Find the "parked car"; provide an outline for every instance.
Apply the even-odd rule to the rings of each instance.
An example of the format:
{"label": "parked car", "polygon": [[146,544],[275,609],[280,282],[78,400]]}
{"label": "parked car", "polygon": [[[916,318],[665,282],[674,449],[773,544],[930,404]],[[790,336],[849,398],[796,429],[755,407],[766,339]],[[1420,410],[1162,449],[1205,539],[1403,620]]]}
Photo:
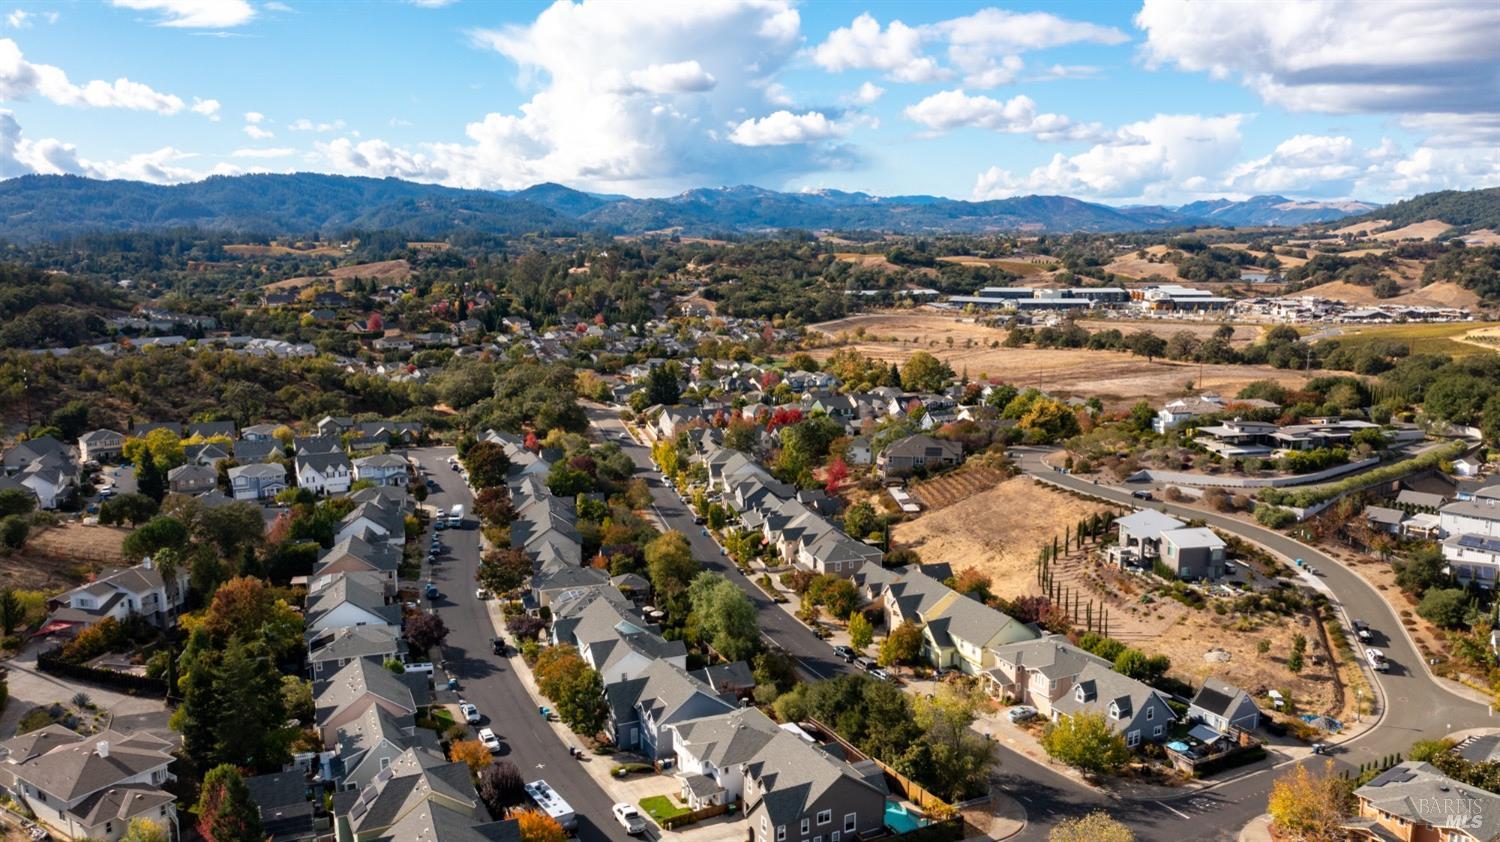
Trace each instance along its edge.
{"label": "parked car", "polygon": [[1028,705],[1018,705],[1007,711],[1007,717],[1011,723],[1020,723],[1028,721],[1037,717],[1039,712],[1034,708]]}
{"label": "parked car", "polygon": [[475,594],[476,599],[482,601],[490,598],[490,594],[486,589],[481,587],[476,589]]}
{"label": "parked car", "polygon": [[492,639],[492,652],[497,655],[504,655],[506,652],[506,644],[502,638],[497,637]]}
{"label": "parked car", "polygon": [[847,663],[853,663],[857,656],[857,654],[851,647],[843,645],[833,647],[834,654],[843,660]]}
{"label": "parked car", "polygon": [[492,754],[500,752],[501,746],[500,740],[491,728],[486,727],[479,730],[478,735],[480,740]]}
{"label": "parked car", "polygon": [[1358,639],[1363,642],[1370,642],[1373,638],[1373,634],[1370,628],[1364,621],[1355,619],[1352,623],[1357,635]]}
{"label": "parked car", "polygon": [[1147,490],[1137,490],[1132,492],[1132,497],[1136,499],[1146,500],[1150,500],[1154,499],[1151,491]]}
{"label": "parked car", "polygon": [[1372,647],[1366,649],[1365,653],[1370,666],[1377,671],[1381,672],[1385,672],[1389,670],[1389,663],[1385,658],[1384,654],[1381,650]]}
{"label": "parked car", "polygon": [[438,598],[440,593],[437,587],[433,582],[430,581],[425,584],[424,591],[425,596],[430,600]]}
{"label": "parked car", "polygon": [[463,700],[459,700],[459,709],[465,720],[470,724],[478,724],[481,720],[480,714],[476,706]]}
{"label": "parked car", "polygon": [[868,673],[874,679],[884,682],[893,682],[893,675],[878,667],[876,667],[869,670]]}
{"label": "parked car", "polygon": [[861,656],[855,659],[852,663],[858,668],[868,672],[877,668],[877,664],[875,660],[868,657]]}
{"label": "parked car", "polygon": [[644,832],[646,825],[644,818],[636,808],[625,802],[613,804],[612,813],[615,818],[629,834],[634,835]]}

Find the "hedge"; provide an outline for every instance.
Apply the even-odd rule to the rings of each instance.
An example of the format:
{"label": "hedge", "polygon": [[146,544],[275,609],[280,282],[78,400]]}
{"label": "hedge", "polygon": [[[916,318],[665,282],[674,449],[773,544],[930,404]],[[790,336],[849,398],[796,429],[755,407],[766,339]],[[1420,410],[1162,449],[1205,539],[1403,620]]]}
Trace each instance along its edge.
{"label": "hedge", "polygon": [[90,682],[117,689],[132,695],[147,695],[165,698],[168,694],[167,684],[165,680],[73,663],[63,660],[60,656],[60,648],[37,654],[37,667],[43,672],[63,677]]}
{"label": "hedge", "polygon": [[1395,481],[1406,475],[1435,467],[1443,462],[1450,461],[1468,450],[1473,445],[1464,441],[1454,441],[1427,453],[1350,476],[1338,482],[1292,490],[1277,488],[1264,488],[1257,495],[1260,501],[1274,505],[1307,508],[1321,502],[1373,486]]}

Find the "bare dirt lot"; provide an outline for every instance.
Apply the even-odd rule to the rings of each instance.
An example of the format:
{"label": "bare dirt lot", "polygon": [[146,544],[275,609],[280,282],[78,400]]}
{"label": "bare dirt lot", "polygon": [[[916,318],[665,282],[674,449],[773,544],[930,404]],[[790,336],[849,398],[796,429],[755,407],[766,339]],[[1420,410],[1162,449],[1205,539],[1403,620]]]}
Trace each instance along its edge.
{"label": "bare dirt lot", "polygon": [[1115,511],[1110,507],[1051,489],[1023,476],[1004,480],[991,488],[892,528],[893,544],[916,549],[925,562],[947,562],[957,571],[974,567],[992,577],[993,593],[1007,597],[1038,593],[1034,563],[1040,549],[1080,520],[1098,511]]}
{"label": "bare dirt lot", "polygon": [[[1091,331],[1107,329],[1117,329],[1127,334],[1142,330],[1149,331],[1165,338],[1180,332],[1186,332],[1200,339],[1211,338],[1224,323],[1200,321],[1177,321],[1162,319],[1143,319],[1137,320],[1115,319],[1078,320],[1079,325]],[[1262,325],[1244,324],[1233,324],[1234,332],[1230,344],[1237,346],[1252,344],[1260,338],[1264,329]]]}
{"label": "bare dirt lot", "polygon": [[333,281],[335,288],[344,288],[344,282],[355,279],[374,279],[382,286],[390,286],[402,284],[410,277],[411,271],[410,264],[403,259],[340,267],[330,270],[325,276],[305,276],[290,278],[267,285],[265,289],[276,290],[295,290],[322,281]]}
{"label": "bare dirt lot", "polygon": [[127,563],[120,546],[130,529],[66,523],[38,530],[29,537],[25,546],[20,552],[9,556],[0,556],[0,576],[6,583],[19,588],[54,591],[77,585],[88,571],[108,567],[123,566]]}
{"label": "bare dirt lot", "polygon": [[[1232,395],[1254,380],[1270,379],[1294,388],[1306,381],[1300,373],[1261,366],[1198,365],[1146,360],[1125,353],[1068,349],[1001,348],[1006,331],[938,313],[911,312],[861,315],[811,326],[823,333],[848,340],[847,345],[865,355],[888,362],[901,362],[920,350],[943,359],[958,372],[967,371],[972,379],[991,378],[1022,386],[1034,386],[1059,396],[1098,397],[1108,406],[1128,405],[1142,398],[1155,399],[1179,395],[1189,381],[1206,390]],[[837,349],[832,347],[811,351],[815,358],[824,359]],[[855,335],[863,327],[864,336]]]}
{"label": "bare dirt lot", "polygon": [[966,255],[964,256],[950,256],[938,257],[939,261],[965,266],[991,266],[1000,268],[1026,278],[1034,278],[1049,274],[1056,267],[1055,263],[1041,261],[1010,258],[986,258]]}

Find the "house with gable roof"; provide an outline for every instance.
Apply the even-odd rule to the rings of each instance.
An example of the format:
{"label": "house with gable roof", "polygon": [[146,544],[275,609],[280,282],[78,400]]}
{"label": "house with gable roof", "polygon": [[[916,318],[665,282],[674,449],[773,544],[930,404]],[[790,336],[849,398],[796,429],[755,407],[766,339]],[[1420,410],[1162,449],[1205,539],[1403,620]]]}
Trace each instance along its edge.
{"label": "house with gable roof", "polygon": [[131,734],[109,731],[86,737],[56,723],[6,741],[0,768],[0,782],[9,793],[36,816],[36,820],[57,837],[73,840],[120,840],[134,818],[146,818],[177,830],[176,798],[164,788],[175,778],[168,769],[174,760],[172,743],[141,731]]}
{"label": "house with gable roof", "polygon": [[331,495],[347,493],[353,481],[353,468],[347,456],[341,452],[325,453],[307,453],[299,450],[295,459],[295,470],[299,487],[306,488],[317,494]]}
{"label": "house with gable roof", "polygon": [[1169,734],[1174,716],[1165,698],[1160,692],[1141,682],[1116,672],[1111,667],[1090,663],[1078,675],[1072,692],[1056,700],[1052,707],[1052,721],[1081,712],[1101,714],[1112,731],[1123,736],[1128,746],[1135,747],[1143,741],[1159,742]]}
{"label": "house with gable roof", "polygon": [[881,771],[867,760],[852,765],[792,732],[783,730],[772,737],[743,768],[744,813],[755,842],[813,842],[820,837],[831,841],[835,832],[846,840],[861,838],[884,830],[886,791]]}

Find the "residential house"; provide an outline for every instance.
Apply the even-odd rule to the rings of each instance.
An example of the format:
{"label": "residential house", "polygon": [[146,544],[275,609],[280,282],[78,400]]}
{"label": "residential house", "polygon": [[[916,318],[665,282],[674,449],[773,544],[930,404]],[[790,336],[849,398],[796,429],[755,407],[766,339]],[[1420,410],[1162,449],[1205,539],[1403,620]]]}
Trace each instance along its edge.
{"label": "residential house", "polygon": [[315,581],[328,576],[343,573],[363,573],[376,575],[383,581],[385,591],[390,595],[394,595],[397,589],[397,576],[402,559],[401,548],[383,541],[371,543],[353,534],[340,540],[329,550],[325,551],[314,566],[311,579]]}
{"label": "residential house", "polygon": [[14,482],[31,490],[37,498],[39,507],[45,509],[54,509],[72,494],[77,485],[78,469],[69,450],[49,434],[21,442],[6,450],[0,458],[4,468],[4,475],[10,477]]}
{"label": "residential house", "polygon": [[321,806],[310,799],[311,789],[303,769],[294,767],[290,770],[244,778],[251,800],[257,808],[262,830],[268,838],[281,842],[310,842],[318,837],[315,822],[317,808]]}
{"label": "residential house", "polygon": [[275,433],[282,425],[268,423],[248,426],[241,430],[240,437],[242,441],[275,441]]}
{"label": "residential house", "polygon": [[884,477],[904,476],[920,470],[924,471],[958,465],[963,461],[963,449],[960,443],[919,434],[906,437],[893,442],[880,451],[876,457],[876,466]]}
{"label": "residential house", "polygon": [[121,457],[125,438],[124,434],[112,430],[100,429],[86,433],[78,439],[78,447],[81,460],[85,462],[93,461],[102,463],[116,460]]}
{"label": "residential house", "polygon": [[228,471],[232,495],[235,500],[260,500],[273,498],[288,487],[285,467],[278,463],[257,463],[232,467]]}
{"label": "residential house", "polygon": [[1134,747],[1143,741],[1159,742],[1169,734],[1173,718],[1172,710],[1162,694],[1142,682],[1123,675],[1104,665],[1089,664],[1078,674],[1072,694],[1057,699],[1053,706],[1052,719],[1056,721],[1062,717],[1082,712],[1102,714],[1112,731],[1123,736],[1127,745]]}
{"label": "residential house", "polygon": [[352,537],[357,537],[369,544],[385,543],[399,548],[405,541],[405,516],[399,505],[388,500],[368,499],[360,503],[343,518],[336,534],[336,541],[341,542]]}
{"label": "residential house", "polygon": [[346,494],[352,484],[352,466],[348,458],[342,452],[330,453],[304,453],[299,451],[295,459],[296,476],[299,487],[308,489],[317,494]]}
{"label": "residential house", "polygon": [[1194,527],[1165,530],[1160,535],[1160,562],[1179,579],[1200,580],[1215,580],[1226,574],[1225,542],[1212,530],[1206,527]]}
{"label": "residential house", "polygon": [[384,577],[373,573],[336,573],[313,581],[308,594],[305,615],[305,628],[309,635],[334,629],[366,625],[386,626],[399,629],[402,621],[400,604],[387,604]]}
{"label": "residential house", "polygon": [[144,732],[126,734],[107,730],[88,737],[54,723],[4,742],[4,760],[0,764],[0,781],[17,802],[27,808],[55,837],[71,840],[99,840],[115,842],[124,836],[132,819],[145,818],[170,828],[173,836],[177,833],[176,797],[164,788],[174,779],[168,768],[174,760],[171,743]]}
{"label": "residential house", "polygon": [[835,529],[830,529],[817,537],[810,543],[804,543],[799,547],[797,559],[798,564],[816,573],[845,577],[850,576],[866,562],[880,563],[884,554],[879,548],[854,539]]}
{"label": "residential house", "polygon": [[1388,769],[1354,791],[1358,804],[1358,814],[1343,824],[1351,839],[1410,842],[1491,842],[1500,837],[1500,795],[1464,784],[1445,775],[1427,762],[1405,761]]}
{"label": "residential house", "polygon": [[213,490],[217,485],[217,472],[214,468],[197,464],[185,464],[169,470],[167,477],[169,490],[173,493],[193,495]]}
{"label": "residential house", "polygon": [[[753,762],[765,747],[782,729],[756,707],[746,707],[727,713],[681,722],[668,726],[673,732],[678,774],[683,783],[683,798],[695,809],[741,801],[744,796],[744,765]],[[705,787],[693,777],[707,779],[713,786]]]}
{"label": "residential house", "polygon": [[[958,669],[967,674],[978,675],[994,667],[993,650],[1008,644],[1034,639],[1038,636],[1036,632],[1013,618],[947,586],[918,567],[908,566],[897,571],[880,571],[895,574],[884,578],[880,596],[885,611],[887,628],[893,629],[906,622],[921,626],[923,634],[923,658],[936,669]],[[862,570],[868,578],[877,564],[866,564]]]}
{"label": "residential house", "polygon": [[487,821],[488,813],[474,788],[466,763],[447,761],[439,754],[419,749],[409,749],[391,760],[387,769],[358,791],[336,792],[333,803],[335,842],[406,842],[412,840],[439,842],[520,842],[517,822],[513,819],[496,822]]}
{"label": "residential house", "polygon": [[318,420],[315,425],[318,435],[328,437],[337,438],[352,428],[355,420],[349,416],[334,416],[328,415]]}
{"label": "residential house", "polygon": [[1072,644],[1063,635],[1047,635],[1038,639],[1008,644],[993,648],[991,654],[995,666],[986,672],[991,692],[995,695],[1034,707],[1044,717],[1051,718],[1054,703],[1060,698],[1071,693],[1079,674],[1090,664],[1112,669],[1111,663]]}
{"label": "residential house", "polygon": [[847,450],[847,457],[850,464],[858,466],[870,465],[873,461],[870,439],[865,436],[857,436],[850,440]]}
{"label": "residential house", "polygon": [[819,839],[849,840],[883,832],[887,792],[880,771],[867,761],[855,765],[839,759],[796,734],[782,730],[760,749],[755,758],[744,764],[744,813],[755,842],[814,842]]}
{"label": "residential house", "polygon": [[135,566],[99,576],[95,581],[82,585],[51,598],[48,602],[50,611],[47,628],[55,632],[67,631],[75,634],[108,617],[122,622],[131,616],[139,616],[158,628],[168,628],[183,606],[188,590],[188,571],[180,568],[169,582],[149,557]]}
{"label": "residential house", "polygon": [[1439,512],[1440,532],[1444,535],[1443,554],[1449,565],[1450,571],[1463,585],[1474,584],[1487,589],[1495,586],[1500,567],[1500,498],[1482,492],[1469,501],[1462,500],[1444,505]]}
{"label": "residential house", "polygon": [[294,450],[299,454],[327,454],[343,452],[343,444],[339,435],[297,436],[293,439]]}
{"label": "residential house", "polygon": [[732,711],[738,706],[725,700],[681,667],[665,659],[652,662],[638,677],[605,684],[605,695],[610,721],[609,727],[616,745],[621,749],[638,751],[653,760],[672,757],[674,753],[673,736],[666,726],[679,722]]}
{"label": "residential house", "polygon": [[369,660],[361,658],[352,661],[326,681],[314,682],[313,688],[316,712],[315,718],[326,746],[334,744],[338,729],[362,715],[374,704],[396,717],[413,716],[431,703],[427,674],[420,673],[396,674]]}
{"label": "residential house", "polygon": [[244,440],[236,441],[232,448],[232,458],[241,465],[273,461],[282,458],[282,447],[280,442],[271,438],[266,439]]}
{"label": "residential house", "polygon": [[388,625],[356,625],[345,627],[337,627],[315,635],[308,642],[308,655],[309,671],[313,680],[327,680],[353,660],[363,658],[382,664],[390,660],[406,661],[407,646],[398,629]]}
{"label": "residential house", "polygon": [[387,453],[359,458],[353,461],[354,476],[356,481],[369,480],[377,485],[388,486],[405,486],[408,481],[408,465],[406,460],[399,456]]}
{"label": "residential house", "polygon": [[1162,533],[1186,528],[1186,523],[1163,513],[1150,509],[1144,509],[1115,520],[1115,524],[1118,529],[1118,540],[1110,555],[1116,563],[1148,567],[1161,556]]}
{"label": "residential house", "polygon": [[188,424],[186,430],[186,437],[200,437],[205,439],[219,437],[234,439],[237,433],[236,423],[232,421],[215,421],[213,422],[197,422]]}
{"label": "residential house", "polygon": [[213,468],[220,462],[230,458],[233,450],[233,445],[224,445],[214,442],[203,443],[184,446],[184,456],[187,464],[191,464]]}
{"label": "residential house", "polygon": [[176,422],[144,422],[133,427],[130,436],[139,439],[156,430],[166,430],[179,437],[183,437],[183,424]]}
{"label": "residential house", "polygon": [[1253,699],[1246,692],[1215,677],[1208,677],[1189,705],[1187,718],[1205,724],[1222,733],[1228,733],[1231,728],[1253,731],[1259,726],[1261,714]]}

